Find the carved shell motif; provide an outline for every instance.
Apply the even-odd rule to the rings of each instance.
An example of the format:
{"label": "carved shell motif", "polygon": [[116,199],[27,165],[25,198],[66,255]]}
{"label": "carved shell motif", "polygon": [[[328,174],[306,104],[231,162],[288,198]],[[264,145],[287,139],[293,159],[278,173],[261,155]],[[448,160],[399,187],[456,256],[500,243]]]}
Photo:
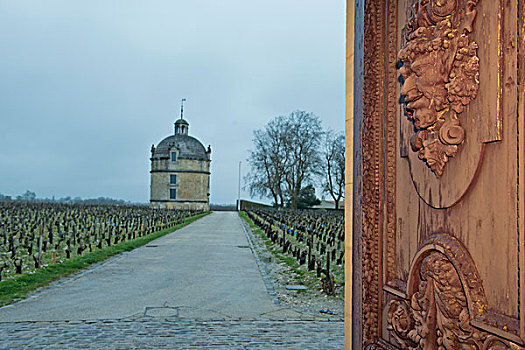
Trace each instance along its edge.
{"label": "carved shell motif", "polygon": [[415,133],[410,140],[413,151],[418,152],[419,158],[426,162],[437,177],[442,176],[447,161],[456,155],[459,145],[465,140],[465,131],[460,124],[459,117],[467,105],[476,97],[479,86],[479,59],[477,55],[478,45],[469,38],[476,13],[477,0],[416,0],[412,8],[412,13],[404,31],[405,43],[398,54],[403,85],[401,92],[405,115],[414,123]]}

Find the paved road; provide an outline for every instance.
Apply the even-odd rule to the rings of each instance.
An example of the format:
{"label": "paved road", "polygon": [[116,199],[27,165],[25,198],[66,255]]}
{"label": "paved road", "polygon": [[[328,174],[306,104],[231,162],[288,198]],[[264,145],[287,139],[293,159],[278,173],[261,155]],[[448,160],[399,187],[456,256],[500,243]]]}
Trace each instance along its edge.
{"label": "paved road", "polygon": [[[216,347],[237,348],[257,346],[258,335],[264,334],[267,346],[279,346],[292,339],[308,342],[308,337],[319,337],[308,330],[317,327],[339,335],[336,348],[342,345],[342,323],[313,320],[300,320],[304,316],[274,303],[263,281],[236,213],[217,212],[131,252],[122,255],[44,290],[28,300],[0,309],[0,348],[39,348],[62,341],[62,347],[113,348],[148,348],[147,344],[170,344],[179,348],[194,348],[195,340],[201,338],[205,341],[216,341]],[[290,339],[286,336],[288,327],[294,329],[294,335]],[[228,335],[214,340],[214,335],[221,333]],[[169,342],[162,342],[167,337],[175,337]],[[295,348],[289,344],[284,348]],[[156,336],[158,341],[150,342]]]}
{"label": "paved road", "polygon": [[317,350],[332,349],[343,349],[344,338],[342,322],[295,320],[193,320],[165,321],[149,320],[143,321],[105,320],[101,321],[85,322],[75,321],[71,323],[64,322],[7,324],[0,329],[0,349],[141,349],[285,349]]}

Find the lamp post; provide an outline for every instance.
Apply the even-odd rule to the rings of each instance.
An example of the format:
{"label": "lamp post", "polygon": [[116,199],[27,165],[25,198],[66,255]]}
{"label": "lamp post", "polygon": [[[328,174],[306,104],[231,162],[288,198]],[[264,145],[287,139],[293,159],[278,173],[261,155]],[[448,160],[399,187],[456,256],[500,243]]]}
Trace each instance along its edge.
{"label": "lamp post", "polygon": [[241,165],[242,161],[239,161],[239,166],[238,173],[239,171],[238,178],[238,191],[237,210],[240,211],[241,209],[240,195],[241,183]]}

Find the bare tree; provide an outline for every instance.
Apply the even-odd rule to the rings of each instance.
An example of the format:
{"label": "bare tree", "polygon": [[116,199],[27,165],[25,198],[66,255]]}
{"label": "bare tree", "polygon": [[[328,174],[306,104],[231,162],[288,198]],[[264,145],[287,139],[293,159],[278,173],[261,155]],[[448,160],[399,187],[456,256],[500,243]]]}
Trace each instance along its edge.
{"label": "bare tree", "polygon": [[323,190],[325,193],[329,193],[335,202],[335,209],[339,209],[339,201],[344,197],[345,175],[345,139],[343,133],[337,133],[330,129],[325,135],[322,153],[323,161]]}
{"label": "bare tree", "polygon": [[251,170],[245,178],[249,186],[251,196],[269,197],[273,198],[275,205],[283,207],[285,201],[284,194],[284,179],[286,166],[288,155],[285,148],[285,137],[287,130],[287,123],[285,117],[280,116],[269,122],[263,130],[255,130],[253,139],[255,150],[251,152],[249,159]]}
{"label": "bare tree", "polygon": [[303,111],[293,111],[287,118],[287,124],[288,132],[286,138],[286,151],[288,156],[285,176],[286,192],[290,200],[292,210],[297,208],[297,199],[303,184],[313,179],[319,172],[321,161],[319,153],[319,146],[323,133],[323,131],[320,119],[312,113]]}
{"label": "bare tree", "polygon": [[258,195],[262,197],[272,197],[277,206],[283,206],[285,202],[289,202],[292,208],[297,209],[297,198],[303,185],[310,182],[319,172],[321,159],[319,153],[319,146],[323,133],[320,119],[312,113],[301,111],[295,111],[287,116],[279,116],[270,121],[264,129],[254,131],[254,148],[248,160],[252,169],[245,179],[252,195]]}

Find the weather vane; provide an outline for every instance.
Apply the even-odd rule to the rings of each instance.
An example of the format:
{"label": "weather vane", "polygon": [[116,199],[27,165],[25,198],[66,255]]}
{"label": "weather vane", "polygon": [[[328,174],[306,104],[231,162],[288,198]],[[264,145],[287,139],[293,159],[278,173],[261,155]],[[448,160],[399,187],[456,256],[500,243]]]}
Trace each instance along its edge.
{"label": "weather vane", "polygon": [[181,105],[181,115],[180,119],[182,120],[183,118],[183,104],[186,100],[186,98],[182,98]]}

